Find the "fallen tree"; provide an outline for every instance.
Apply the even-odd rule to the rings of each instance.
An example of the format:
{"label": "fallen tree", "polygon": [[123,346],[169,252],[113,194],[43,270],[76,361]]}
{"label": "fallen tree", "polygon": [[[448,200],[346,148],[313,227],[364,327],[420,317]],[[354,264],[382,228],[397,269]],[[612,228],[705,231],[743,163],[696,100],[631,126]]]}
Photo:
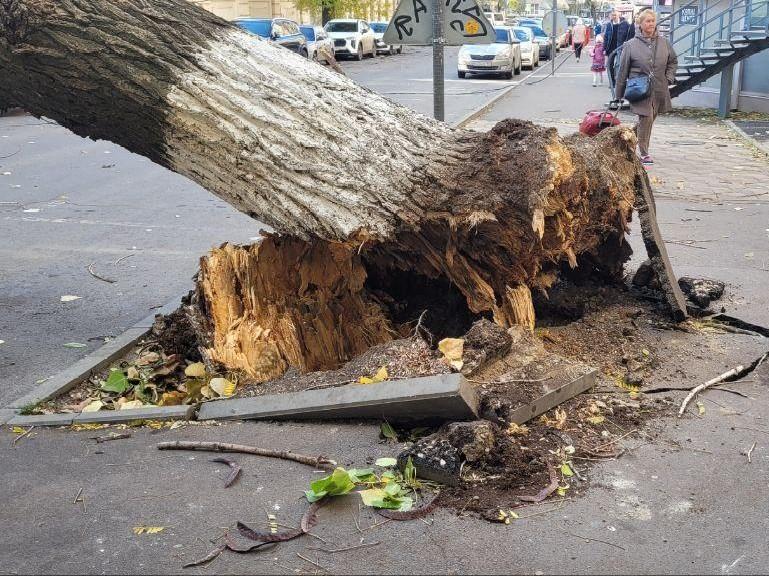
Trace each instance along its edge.
{"label": "fallen tree", "polygon": [[532,291],[546,291],[568,268],[617,279],[630,252],[625,238],[640,180],[645,177],[635,156],[635,136],[629,128],[608,129],[594,138],[560,138],[556,131],[518,120],[503,121],[486,134],[453,129],[379,96],[334,72],[250,35],[185,0],[0,0],[0,71],[5,95],[35,115],[50,117],[79,135],[111,140],[197,182],[239,210],[273,227],[261,242],[251,246],[224,245],[202,258],[194,297],[187,308],[207,361],[242,370],[260,381],[280,374],[290,365],[307,371],[333,367],[407,329],[425,308],[445,310],[432,318],[433,329],[486,314],[502,326],[535,324]]}

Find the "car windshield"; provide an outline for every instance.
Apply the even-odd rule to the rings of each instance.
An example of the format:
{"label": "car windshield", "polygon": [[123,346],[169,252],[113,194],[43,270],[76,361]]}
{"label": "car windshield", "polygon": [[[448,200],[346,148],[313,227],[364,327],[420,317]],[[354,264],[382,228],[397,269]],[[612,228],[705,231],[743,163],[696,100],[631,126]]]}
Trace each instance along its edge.
{"label": "car windshield", "polygon": [[326,29],[329,32],[358,32],[358,26],[357,22],[331,22],[327,24]]}
{"label": "car windshield", "polygon": [[533,32],[534,36],[540,37],[544,36],[548,36],[547,35],[540,27],[536,26],[525,26],[528,28]]}
{"label": "car windshield", "polygon": [[247,31],[265,38],[270,38],[272,20],[244,20],[242,21],[236,21],[236,24]]}
{"label": "car windshield", "polygon": [[509,31],[506,29],[496,29],[496,36],[495,43],[509,43]]}
{"label": "car windshield", "polygon": [[307,40],[312,41],[316,40],[315,39],[315,31],[313,27],[311,26],[302,26],[301,25],[300,30]]}
{"label": "car windshield", "polygon": [[530,34],[527,30],[521,29],[514,29],[514,32],[518,40],[522,42],[526,42],[530,40]]}
{"label": "car windshield", "polygon": [[387,25],[386,23],[371,23],[370,26],[372,30],[376,33],[384,33],[386,29]]}

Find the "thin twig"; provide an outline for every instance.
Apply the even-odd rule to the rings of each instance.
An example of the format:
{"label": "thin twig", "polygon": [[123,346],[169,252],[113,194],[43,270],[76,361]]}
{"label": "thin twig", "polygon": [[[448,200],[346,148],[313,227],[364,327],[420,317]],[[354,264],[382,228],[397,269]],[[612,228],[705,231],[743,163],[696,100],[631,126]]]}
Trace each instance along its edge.
{"label": "thin twig", "polygon": [[21,151],[21,148],[20,148],[15,152],[7,155],[1,156],[0,155],[0,159],[6,159],[11,157],[17,154]]}
{"label": "thin twig", "polygon": [[87,267],[87,270],[91,275],[92,276],[97,279],[111,284],[116,282],[116,280],[111,279],[103,277],[94,272],[93,269],[95,262],[91,262]]}
{"label": "thin twig", "polygon": [[632,434],[637,432],[637,429],[634,429],[608,442],[598,446],[594,447],[591,451],[594,453],[600,449],[606,447],[610,446],[620,440],[624,439]]}
{"label": "thin twig", "polygon": [[361,543],[357,545],[346,547],[339,548],[335,549],[326,549],[314,547],[308,547],[308,549],[328,553],[335,553],[348,551],[367,547],[376,546],[381,544],[381,542],[374,542],[372,543]]}
{"label": "thin twig", "polygon": [[78,502],[83,491],[83,487],[79,488],[79,489],[77,494],[73,501],[73,504],[75,504]]}
{"label": "thin twig", "polygon": [[751,460],[752,453],[758,443],[754,442],[750,448],[747,452],[746,454],[748,462],[749,463],[753,462]]}
{"label": "thin twig", "polygon": [[546,378],[534,379],[508,379],[497,381],[485,381],[473,379],[466,379],[470,382],[478,384],[493,385],[512,383],[533,383],[546,381],[551,379],[553,377],[544,377]]}
{"label": "thin twig", "polygon": [[622,550],[626,550],[625,548],[619,545],[606,541],[599,539],[587,537],[576,534],[571,533],[568,531],[563,531],[567,534],[573,537],[583,539],[587,541],[593,541],[602,543]]}
{"label": "thin twig", "polygon": [[14,445],[20,440],[30,434],[35,427],[34,425],[27,430],[15,438],[12,443]]}
{"label": "thin twig", "polygon": [[296,552],[296,555],[307,562],[308,562],[322,570],[328,572],[328,569],[327,569],[321,565],[314,561],[304,556],[298,552]]}
{"label": "thin twig", "polygon": [[110,441],[129,438],[132,436],[131,433],[127,433],[111,434],[102,436],[92,437],[90,438],[95,441],[99,444]]}
{"label": "thin twig", "polygon": [[313,457],[289,451],[279,451],[244,445],[227,443],[213,442],[183,441],[174,441],[158,443],[157,448],[160,450],[196,450],[216,452],[232,452],[252,454],[256,455],[293,461],[318,468],[332,468],[336,466],[336,461],[321,456]]}
{"label": "thin twig", "polygon": [[124,260],[133,256],[135,256],[135,252],[131,254],[125,255],[115,260],[113,264],[116,266],[117,265]]}
{"label": "thin twig", "polygon": [[362,532],[365,532],[380,526],[388,523],[392,521],[392,519],[385,519],[385,520],[375,523],[368,527],[362,530]]}
{"label": "thin twig", "polygon": [[535,512],[527,515],[523,515],[519,516],[519,519],[526,519],[531,518],[537,516],[543,515],[559,510],[565,506],[563,501],[567,500],[569,499],[565,499],[556,506],[549,509],[544,510]]}
{"label": "thin twig", "polygon": [[720,383],[731,377],[736,377],[744,371],[744,367],[741,365],[740,365],[692,389],[680,406],[678,413],[678,417],[681,417],[684,413],[688,405],[697,394],[707,388]]}

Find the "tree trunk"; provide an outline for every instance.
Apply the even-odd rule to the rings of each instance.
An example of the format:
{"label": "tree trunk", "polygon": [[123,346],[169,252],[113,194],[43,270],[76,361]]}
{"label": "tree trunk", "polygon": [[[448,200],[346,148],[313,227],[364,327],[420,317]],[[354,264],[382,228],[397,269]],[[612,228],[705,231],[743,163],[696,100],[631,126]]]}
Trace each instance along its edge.
{"label": "tree trunk", "polygon": [[633,131],[626,128],[606,130],[593,139],[577,136],[561,139],[555,130],[509,119],[485,134],[453,129],[379,96],[335,72],[250,35],[185,0],[0,0],[0,71],[6,93],[33,114],[50,117],[80,135],[111,140],[197,182],[238,209],[269,224],[277,233],[252,247],[222,246],[203,259],[191,311],[208,359],[261,379],[280,374],[288,365],[307,370],[334,367],[376,343],[392,338],[419,314],[415,303],[431,308],[453,303],[440,320],[486,314],[502,325],[535,323],[530,291],[547,291],[563,267],[584,267],[616,277],[630,252],[624,237],[632,212],[638,164]]}

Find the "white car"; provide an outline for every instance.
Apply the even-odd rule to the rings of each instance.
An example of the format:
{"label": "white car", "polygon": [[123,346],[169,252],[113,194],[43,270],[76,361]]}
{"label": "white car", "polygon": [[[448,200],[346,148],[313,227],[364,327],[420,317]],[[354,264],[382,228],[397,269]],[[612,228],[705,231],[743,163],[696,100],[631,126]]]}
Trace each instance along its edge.
{"label": "white car", "polygon": [[370,27],[374,33],[377,50],[378,53],[387,53],[390,55],[402,53],[402,45],[397,46],[391,45],[386,45],[383,40],[383,37],[389,22],[369,22]]}
{"label": "white car", "polygon": [[308,56],[311,60],[318,61],[325,61],[324,52],[323,47],[329,54],[334,55],[334,47],[333,42],[322,27],[311,25],[300,25],[300,30],[307,40],[307,46]]}
{"label": "white car", "polygon": [[362,60],[365,53],[376,58],[377,50],[374,34],[366,21],[355,19],[335,19],[329,21],[324,28],[334,43],[334,48],[336,56],[350,56]]}
{"label": "white car", "polygon": [[513,32],[520,42],[520,46],[522,65],[533,69],[539,66],[539,47],[530,29],[523,27],[513,27]]}
{"label": "white car", "polygon": [[496,36],[495,42],[491,44],[471,45],[463,45],[458,54],[458,78],[465,78],[468,73],[483,74],[496,74],[508,79],[515,75],[520,74],[522,66],[520,43],[511,27],[501,26],[495,28]]}

